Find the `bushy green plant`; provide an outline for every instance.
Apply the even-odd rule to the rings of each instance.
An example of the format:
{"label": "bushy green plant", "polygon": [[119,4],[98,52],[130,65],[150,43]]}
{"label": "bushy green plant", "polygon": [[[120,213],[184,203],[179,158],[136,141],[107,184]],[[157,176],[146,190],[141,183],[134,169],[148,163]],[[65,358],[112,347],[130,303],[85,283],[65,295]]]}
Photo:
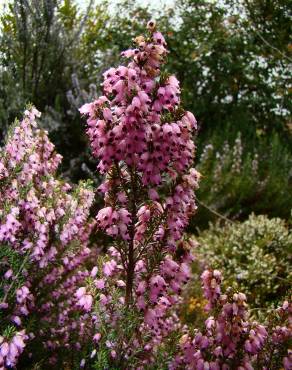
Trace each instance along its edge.
{"label": "bushy green plant", "polygon": [[[203,177],[197,198],[209,207],[230,218],[237,219],[244,219],[252,212],[259,214],[267,214],[272,217],[289,218],[292,207],[291,178],[291,171],[292,157],[288,148],[282,143],[277,134],[272,135],[268,142],[263,139],[254,139],[247,143],[239,132],[233,142],[226,141],[222,143],[222,138],[213,136],[210,144],[206,145],[199,159],[198,168]],[[200,222],[205,225],[214,215],[208,210],[201,206],[200,215]]]}
{"label": "bushy green plant", "polygon": [[197,251],[198,261],[206,265],[211,268],[219,269],[224,272],[224,287],[231,286],[246,293],[251,307],[256,308],[268,308],[274,306],[283,299],[288,292],[289,286],[291,286],[292,278],[291,266],[292,258],[292,232],[283,220],[276,218],[270,219],[266,216],[261,215],[259,216],[252,214],[249,219],[242,223],[230,223],[223,226],[220,223],[212,224],[209,229],[201,233],[198,238],[199,245]]}

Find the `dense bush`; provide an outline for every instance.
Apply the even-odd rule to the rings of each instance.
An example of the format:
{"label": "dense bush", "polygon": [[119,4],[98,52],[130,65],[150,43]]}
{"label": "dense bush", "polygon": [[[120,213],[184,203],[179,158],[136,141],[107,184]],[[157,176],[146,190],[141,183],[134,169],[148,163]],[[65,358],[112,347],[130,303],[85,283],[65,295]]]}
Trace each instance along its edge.
{"label": "dense bush", "polygon": [[[38,129],[36,121],[40,114],[34,107],[26,111],[21,122],[17,122],[10,128],[5,145],[0,152],[0,275],[0,367],[7,369],[15,366],[22,351],[26,347],[24,356],[22,356],[20,368],[31,368],[31,361],[45,363],[51,352],[55,354],[49,358],[52,364],[60,360],[57,356],[58,351],[74,350],[88,334],[87,322],[88,318],[79,309],[74,299],[74,292],[90,274],[86,267],[97,251],[88,249],[89,239],[94,223],[88,216],[94,196],[90,184],[81,183],[73,188],[55,175],[62,157],[54,151],[54,146],[48,139],[47,132]],[[34,352],[33,359],[29,359],[30,350]]]}
{"label": "dense bush", "polygon": [[289,292],[292,277],[291,272],[291,261],[292,235],[291,231],[285,222],[280,219],[270,219],[265,216],[259,216],[251,215],[247,220],[241,223],[228,223],[223,226],[219,222],[210,226],[210,228],[201,233],[198,238],[199,245],[196,250],[199,262],[206,266],[224,271],[224,287],[230,286],[246,293],[248,301],[253,308],[257,308],[259,314],[263,308],[276,306]]}
{"label": "dense bush", "polygon": [[[173,308],[179,300],[181,288],[189,278],[191,257],[182,235],[190,214],[195,210],[194,189],[197,185],[198,175],[192,166],[194,151],[192,135],[196,128],[196,121],[193,115],[180,107],[180,89],[178,80],[173,76],[160,73],[160,66],[164,63],[167,50],[163,35],[156,31],[154,23],[150,21],[148,35],[136,38],[137,48],[125,51],[124,56],[130,59],[128,65],[110,69],[104,75],[104,95],[81,108],[81,112],[88,115],[88,131],[93,153],[99,160],[98,169],[105,177],[99,189],[104,195],[105,207],[97,213],[98,227],[113,239],[107,255],[98,257],[90,273],[91,257],[98,252],[98,247],[89,248],[91,230],[96,224],[88,217],[94,194],[87,184],[82,184],[71,193],[70,185],[56,178],[56,171],[61,159],[48,139],[46,132],[37,129],[36,119],[40,114],[34,107],[26,111],[23,120],[12,127],[1,153],[1,222],[0,226],[1,256],[1,316],[0,361],[3,368],[15,366],[26,344],[26,348],[20,360],[21,367],[38,362],[45,368],[47,359],[56,369],[67,364],[76,367],[76,359],[83,354],[80,366],[90,362],[98,368],[101,364],[94,357],[105,360],[104,366],[143,366],[154,362],[156,350],[165,337],[180,325]],[[88,347],[94,347],[93,352],[87,353]],[[30,347],[33,354],[30,360]]]}

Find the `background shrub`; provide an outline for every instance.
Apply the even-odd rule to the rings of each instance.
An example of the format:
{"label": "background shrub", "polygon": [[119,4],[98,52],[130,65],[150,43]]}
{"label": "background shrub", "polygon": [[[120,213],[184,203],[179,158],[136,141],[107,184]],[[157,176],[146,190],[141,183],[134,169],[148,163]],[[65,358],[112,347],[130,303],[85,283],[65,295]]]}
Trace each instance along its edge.
{"label": "background shrub", "polygon": [[292,273],[291,272],[292,233],[285,221],[278,218],[269,219],[268,217],[262,215],[258,216],[252,214],[244,223],[232,223],[222,226],[220,223],[212,224],[208,230],[201,233],[198,238],[199,245],[196,252],[199,262],[212,268],[219,269],[224,272],[224,279],[223,283],[225,287],[231,286],[246,293],[250,305],[254,308],[265,308],[275,306],[286,295],[291,284]]}
{"label": "background shrub", "polygon": [[[292,192],[290,191],[292,183],[292,156],[288,147],[282,143],[277,133],[272,134],[268,140],[262,138],[250,137],[246,138],[239,131],[233,140],[223,139],[229,136],[221,132],[213,135],[206,144],[199,159],[197,168],[203,177],[197,195],[200,201],[227,217],[234,219],[246,219],[250,213],[267,214],[272,217],[277,216],[288,219],[291,212],[292,204]],[[200,207],[199,213],[195,221],[196,226],[207,227],[207,221],[214,220],[214,215],[204,207]]]}

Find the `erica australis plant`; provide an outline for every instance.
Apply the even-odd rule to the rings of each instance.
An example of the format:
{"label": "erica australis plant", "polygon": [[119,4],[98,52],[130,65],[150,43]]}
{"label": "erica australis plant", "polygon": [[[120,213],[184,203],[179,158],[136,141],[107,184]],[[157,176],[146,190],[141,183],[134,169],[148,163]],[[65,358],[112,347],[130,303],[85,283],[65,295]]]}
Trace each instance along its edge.
{"label": "erica australis plant", "polygon": [[[105,334],[109,338],[109,332],[117,333],[121,330],[118,340],[107,340],[105,346],[113,361],[117,363],[130,365],[135,357],[135,368],[150,363],[158,345],[177,326],[177,317],[171,313],[172,308],[179,300],[182,287],[186,284],[190,276],[189,263],[191,259],[188,242],[183,239],[183,232],[188,222],[189,216],[196,210],[194,191],[198,184],[199,173],[193,168],[194,152],[193,134],[196,130],[196,120],[193,114],[184,110],[180,101],[180,87],[177,78],[161,71],[167,55],[166,43],[161,33],[156,31],[154,22],[148,22],[148,35],[136,37],[134,48],[123,52],[122,56],[129,60],[128,64],[110,69],[104,73],[103,95],[93,102],[82,107],[79,112],[87,116],[87,131],[94,156],[98,159],[98,171],[105,175],[99,191],[104,194],[105,207],[98,212],[96,219],[100,228],[112,237],[108,260],[98,268],[99,274],[92,283],[91,291],[97,299],[98,314],[96,320],[97,333],[94,340],[100,344]],[[129,320],[133,329],[129,336],[121,325],[124,317],[131,312],[137,319],[137,326],[133,317]],[[85,290],[76,293],[82,297],[86,295]]]}
{"label": "erica australis plant", "polygon": [[[89,209],[93,199],[93,193],[88,184],[84,183],[73,189],[55,176],[62,157],[54,152],[54,146],[49,140],[46,132],[38,129],[36,120],[41,114],[33,107],[26,111],[21,122],[16,122],[8,135],[6,143],[0,152],[0,332],[0,368],[4,369],[16,366],[21,353],[25,350],[28,356],[31,344],[39,349],[31,354],[31,361],[36,361],[38,356],[44,360],[49,356],[50,363],[59,361],[58,350],[78,348],[85,334],[87,318],[79,309],[74,293],[78,287],[90,273],[84,267],[84,262],[89,259],[88,237],[94,224],[89,218]],[[22,361],[27,364],[28,358],[23,352]]]}
{"label": "erica australis plant", "polygon": [[214,314],[205,321],[205,329],[201,331],[196,329],[194,335],[186,334],[180,339],[181,351],[175,358],[169,369],[212,370],[229,370],[233,369],[244,370],[268,370],[284,368],[288,370],[292,369],[292,353],[289,349],[291,345],[292,333],[291,323],[292,305],[287,300],[276,310],[270,312],[266,326],[253,321],[249,316],[245,294],[228,289],[225,293],[221,292],[222,274],[217,270],[207,270],[201,275],[204,294],[208,302],[206,309]]}
{"label": "erica australis plant", "polygon": [[[221,293],[222,274],[216,270],[206,270],[202,275],[203,289],[208,303],[206,308],[211,314],[202,330],[192,330],[180,323],[176,310],[181,300],[182,287],[190,280],[191,248],[194,244],[187,240],[183,233],[190,216],[196,209],[194,192],[198,185],[199,173],[193,168],[194,150],[193,135],[196,131],[196,119],[181,107],[179,82],[175,77],[161,71],[167,55],[166,43],[161,33],[156,31],[154,22],[149,22],[147,35],[135,38],[135,48],[122,52],[129,64],[110,69],[104,73],[103,96],[79,109],[87,118],[87,130],[93,153],[98,161],[98,170],[105,177],[98,190],[104,195],[104,207],[96,214],[96,220],[91,220],[90,211],[95,195],[89,183],[82,183],[73,187],[59,178],[56,173],[61,160],[46,132],[36,127],[40,114],[33,106],[25,111],[23,119],[13,125],[0,154],[0,368],[38,369],[163,369],[217,370],[246,369],[292,369],[292,353],[288,349],[291,342],[291,304],[287,301],[272,313],[265,324],[260,324],[249,319],[245,294],[231,290]],[[100,253],[91,237],[96,226],[105,233],[109,242],[105,253]]]}

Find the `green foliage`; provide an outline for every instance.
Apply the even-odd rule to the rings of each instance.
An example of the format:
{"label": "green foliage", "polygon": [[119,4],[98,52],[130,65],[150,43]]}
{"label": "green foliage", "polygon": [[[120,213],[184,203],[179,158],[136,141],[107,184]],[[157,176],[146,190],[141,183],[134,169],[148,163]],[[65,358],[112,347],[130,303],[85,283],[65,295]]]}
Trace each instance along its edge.
{"label": "green foliage", "polygon": [[[30,267],[26,255],[21,256],[12,248],[7,244],[0,244],[0,276],[4,277],[4,274],[9,266],[13,270],[13,275],[17,277],[16,279],[11,282],[9,290],[5,292],[4,287],[7,283],[4,278],[1,278],[0,283],[0,302],[5,301],[14,298],[16,290],[23,285],[24,279],[22,273],[23,269]],[[3,310],[0,310],[0,318],[4,314]],[[4,296],[6,299],[4,300]]]}
{"label": "green foliage", "polygon": [[263,309],[275,306],[283,301],[285,296],[289,293],[292,281],[292,273],[291,269],[292,255],[292,232],[283,220],[277,218],[269,219],[265,216],[259,216],[251,215],[248,220],[242,223],[230,223],[223,226],[218,223],[211,225],[209,229],[200,234],[198,238],[199,245],[196,251],[199,262],[208,267],[224,271],[224,278],[223,285],[226,287],[230,286],[243,292],[247,295],[247,300],[251,307]]}
{"label": "green foliage", "polygon": [[3,337],[10,339],[11,338],[15,335],[16,331],[16,328],[14,326],[10,325],[8,326],[7,326],[3,332]]}
{"label": "green foliage", "polygon": [[180,316],[183,322],[187,323],[191,328],[196,328],[203,331],[205,321],[208,317],[208,312],[206,312],[205,307],[207,305],[207,301],[203,295],[203,291],[200,277],[203,271],[203,266],[201,262],[197,258],[192,267],[192,272],[193,276],[191,282],[187,286],[184,292],[183,297],[183,303],[180,308]]}
{"label": "green foliage", "polygon": [[111,369],[109,365],[108,359],[109,357],[109,350],[100,349],[97,353],[97,357],[95,363],[94,361],[93,368],[94,370],[98,370]]}
{"label": "green foliage", "polygon": [[[237,219],[244,219],[252,212],[259,214],[267,214],[273,217],[289,218],[292,209],[291,176],[292,156],[290,150],[282,143],[277,134],[272,134],[268,140],[261,138],[253,138],[247,139],[239,132],[234,141],[228,142],[221,139],[228,136],[221,132],[214,135],[204,149],[197,164],[197,168],[202,175],[199,189],[197,193],[198,199],[209,207],[230,218]],[[196,217],[196,225],[205,226],[210,219],[214,219],[212,212],[201,206]]]}
{"label": "green foliage", "polygon": [[[288,57],[287,48],[289,41],[289,31],[287,6],[281,6],[280,1],[276,1],[275,6],[268,8],[270,1],[244,2],[215,2],[201,1],[197,2],[187,0],[181,2],[181,27],[174,31],[169,41],[176,54],[171,68],[177,72],[185,93],[184,99],[196,113],[203,130],[218,127],[224,127],[228,124],[246,128],[250,126],[257,127],[270,131],[276,127],[284,130],[289,120],[289,113],[284,110],[291,110],[291,103],[287,87],[290,61]],[[263,43],[255,26],[259,21],[252,18],[255,12],[260,16],[273,18],[275,11],[287,20],[279,24],[280,18],[274,21],[272,26],[268,21],[262,38],[273,31],[283,34],[282,43],[278,42],[277,46],[283,54],[277,53],[270,47]]]}
{"label": "green foliage", "polygon": [[[43,110],[47,105],[54,106],[57,98],[66,85],[66,79],[70,78],[70,71],[65,71],[69,59],[72,55],[72,48],[69,44],[71,36],[63,23],[64,18],[58,15],[58,4],[54,1],[41,1],[37,2],[33,1],[10,1],[8,9],[1,18],[1,26],[2,30],[0,39],[1,61],[3,68],[1,75],[7,75],[9,86],[2,83],[3,94],[0,95],[3,97],[1,111],[6,107],[7,121],[11,120],[11,115],[19,114],[19,112],[11,111],[11,101],[8,96],[9,88],[13,87],[22,94],[21,106],[17,107],[22,110],[24,102],[33,101],[36,106]],[[75,23],[80,22],[76,16]],[[74,6],[71,10],[74,15]],[[68,13],[66,19],[70,16]]]}

